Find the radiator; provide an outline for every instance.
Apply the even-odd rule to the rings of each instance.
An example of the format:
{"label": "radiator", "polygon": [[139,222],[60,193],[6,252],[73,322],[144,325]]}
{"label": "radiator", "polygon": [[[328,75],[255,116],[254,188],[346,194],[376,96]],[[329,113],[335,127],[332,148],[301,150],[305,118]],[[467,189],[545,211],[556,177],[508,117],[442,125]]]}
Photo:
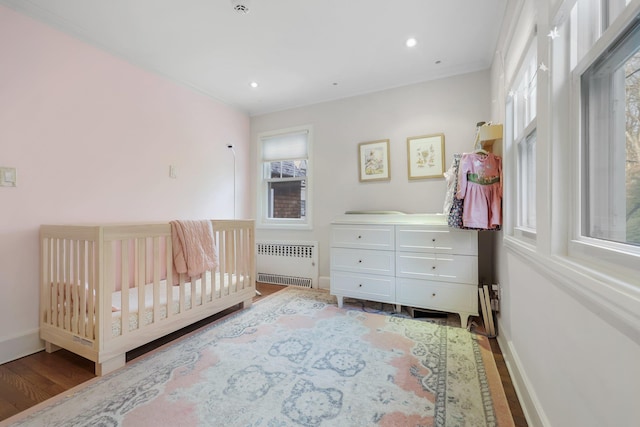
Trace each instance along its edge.
{"label": "radiator", "polygon": [[256,259],[257,281],[259,282],[283,285],[288,285],[318,288],[318,242],[300,241],[283,242],[279,241],[257,241]]}

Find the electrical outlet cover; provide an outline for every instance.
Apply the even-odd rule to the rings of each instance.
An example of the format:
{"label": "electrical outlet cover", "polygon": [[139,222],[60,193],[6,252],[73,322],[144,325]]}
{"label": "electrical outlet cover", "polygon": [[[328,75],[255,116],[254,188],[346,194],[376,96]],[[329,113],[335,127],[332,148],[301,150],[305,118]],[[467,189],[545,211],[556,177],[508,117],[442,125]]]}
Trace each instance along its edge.
{"label": "electrical outlet cover", "polygon": [[17,183],[17,179],[16,168],[6,167],[0,167],[0,186],[11,187],[15,187]]}

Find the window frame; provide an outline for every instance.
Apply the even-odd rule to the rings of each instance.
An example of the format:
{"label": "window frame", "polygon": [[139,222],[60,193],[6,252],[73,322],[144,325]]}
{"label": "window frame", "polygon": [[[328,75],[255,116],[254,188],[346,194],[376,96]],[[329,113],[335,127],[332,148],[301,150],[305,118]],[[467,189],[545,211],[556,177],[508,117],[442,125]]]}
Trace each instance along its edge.
{"label": "window frame", "polygon": [[[594,246],[593,242],[576,240],[576,219],[580,213],[578,208],[580,201],[576,189],[580,179],[579,150],[580,113],[574,72],[576,64],[583,66],[584,59],[572,46],[574,37],[579,35],[576,26],[568,24],[574,14],[574,6],[579,0],[560,0],[547,21],[543,18],[537,22],[540,37],[546,37],[538,43],[538,60],[549,66],[549,78],[543,73],[539,73],[540,110],[538,116],[538,189],[537,240],[530,243],[513,235],[513,227],[505,222],[504,247],[510,255],[529,265],[559,289],[569,294],[604,320],[624,332],[635,331],[640,323],[640,300],[639,259],[614,248]],[[640,1],[633,1],[613,21],[615,26],[631,22],[640,11]],[[509,182],[514,176],[508,176],[504,183],[510,197],[507,207],[505,220],[510,222],[514,220],[511,216],[515,183]],[[600,0],[611,10],[611,0]],[[505,116],[505,127],[508,123],[508,109]],[[523,60],[521,56],[516,62],[520,64]],[[606,42],[598,39],[597,44]]]}
{"label": "window frame", "polygon": [[524,237],[535,239],[536,235],[536,198],[537,194],[536,185],[536,151],[537,131],[536,120],[534,119],[524,130],[522,137],[515,142],[517,152],[518,164],[518,206],[517,210],[518,218],[516,224],[516,231]]}
{"label": "window frame", "polygon": [[[635,7],[627,7],[610,24],[588,48],[584,46],[584,42],[579,39],[580,31],[572,33],[577,36],[577,40],[572,40],[570,44],[581,54],[576,64],[570,72],[570,81],[571,105],[573,112],[571,128],[572,142],[573,177],[570,192],[573,196],[571,201],[572,205],[567,253],[568,257],[591,271],[595,270],[609,277],[626,277],[637,272],[640,261],[640,247],[622,243],[586,236],[584,232],[585,226],[585,205],[584,194],[587,175],[585,163],[589,157],[585,151],[586,125],[582,117],[586,102],[583,96],[583,75],[615,45],[622,34],[630,27],[640,14],[640,5],[636,4]],[[596,19],[600,20],[600,10],[594,16],[578,13],[578,20],[583,18],[583,25]],[[602,6],[606,8],[607,2],[603,1]]]}
{"label": "window frame", "polygon": [[[537,36],[534,32],[527,40],[516,72],[510,86],[510,91],[505,102],[506,112],[505,120],[506,150],[505,174],[507,182],[511,181],[516,184],[505,185],[505,193],[507,212],[505,226],[508,235],[531,247],[535,246],[537,237],[537,229],[523,223],[523,218],[537,217],[537,194],[525,194],[530,185],[530,180],[536,176],[536,158],[530,159],[524,155],[530,168],[525,168],[522,163],[521,148],[532,136],[537,134],[537,99],[529,99],[530,94],[530,88],[535,87],[535,97],[537,95]],[[526,206],[528,212],[522,212]],[[524,94],[523,89],[529,93]],[[527,176],[522,176],[528,171]]]}
{"label": "window frame", "polygon": [[[312,202],[313,191],[312,187],[313,177],[312,153],[313,141],[313,128],[310,124],[270,131],[260,132],[257,136],[257,156],[256,156],[258,176],[257,175],[256,227],[268,229],[295,229],[308,230],[312,229]],[[307,156],[306,160],[307,164],[306,176],[301,178],[284,178],[276,182],[294,181],[298,181],[302,180],[306,181],[305,213],[305,218],[269,218],[269,184],[274,181],[265,171],[266,163],[263,159],[263,140],[276,136],[306,132]],[[301,159],[291,159],[280,159],[284,161]],[[274,161],[268,161],[269,164]]]}

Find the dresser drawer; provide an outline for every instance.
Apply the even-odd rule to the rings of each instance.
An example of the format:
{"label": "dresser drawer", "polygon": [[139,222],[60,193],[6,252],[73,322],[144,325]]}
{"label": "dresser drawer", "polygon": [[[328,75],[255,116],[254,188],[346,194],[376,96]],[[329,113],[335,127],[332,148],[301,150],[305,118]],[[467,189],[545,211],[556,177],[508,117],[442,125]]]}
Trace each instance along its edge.
{"label": "dresser drawer", "polygon": [[446,284],[424,280],[398,278],[396,282],[396,303],[408,306],[438,310],[442,311],[463,312],[473,315],[478,315],[478,295],[477,286],[452,283],[446,283]]}
{"label": "dresser drawer", "polygon": [[477,255],[477,232],[472,230],[457,230],[444,227],[440,229],[432,227],[418,226],[397,226],[396,231],[396,250],[400,251],[419,252],[432,252],[452,254],[471,255]]}
{"label": "dresser drawer", "polygon": [[393,302],[395,298],[395,278],[388,276],[379,276],[337,271],[332,270],[330,286],[332,295],[339,295],[362,299],[386,302]]}
{"label": "dresser drawer", "polygon": [[395,252],[391,251],[368,250],[345,248],[332,248],[330,252],[331,258],[331,269],[373,274],[387,275],[391,276],[395,275]]}
{"label": "dresser drawer", "polygon": [[394,250],[395,235],[393,226],[371,225],[357,225],[353,226],[349,225],[335,225],[331,227],[331,247],[342,247],[363,249],[384,250]]}
{"label": "dresser drawer", "polygon": [[398,277],[435,280],[441,281],[473,284],[477,285],[478,281],[477,273],[478,265],[477,257],[473,256],[440,254],[433,254],[417,252],[396,252],[396,274]]}

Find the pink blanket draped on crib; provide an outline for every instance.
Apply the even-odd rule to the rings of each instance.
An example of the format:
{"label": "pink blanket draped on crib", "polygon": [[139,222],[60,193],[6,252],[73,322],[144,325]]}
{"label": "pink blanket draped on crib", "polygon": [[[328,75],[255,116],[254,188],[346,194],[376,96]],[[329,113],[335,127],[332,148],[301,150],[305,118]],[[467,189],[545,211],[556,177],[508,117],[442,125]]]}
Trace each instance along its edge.
{"label": "pink blanket draped on crib", "polygon": [[208,270],[213,270],[217,268],[218,264],[218,256],[211,221],[205,220],[178,220],[170,222],[172,235],[173,257],[175,271],[178,273],[186,273],[190,277],[197,276]]}

